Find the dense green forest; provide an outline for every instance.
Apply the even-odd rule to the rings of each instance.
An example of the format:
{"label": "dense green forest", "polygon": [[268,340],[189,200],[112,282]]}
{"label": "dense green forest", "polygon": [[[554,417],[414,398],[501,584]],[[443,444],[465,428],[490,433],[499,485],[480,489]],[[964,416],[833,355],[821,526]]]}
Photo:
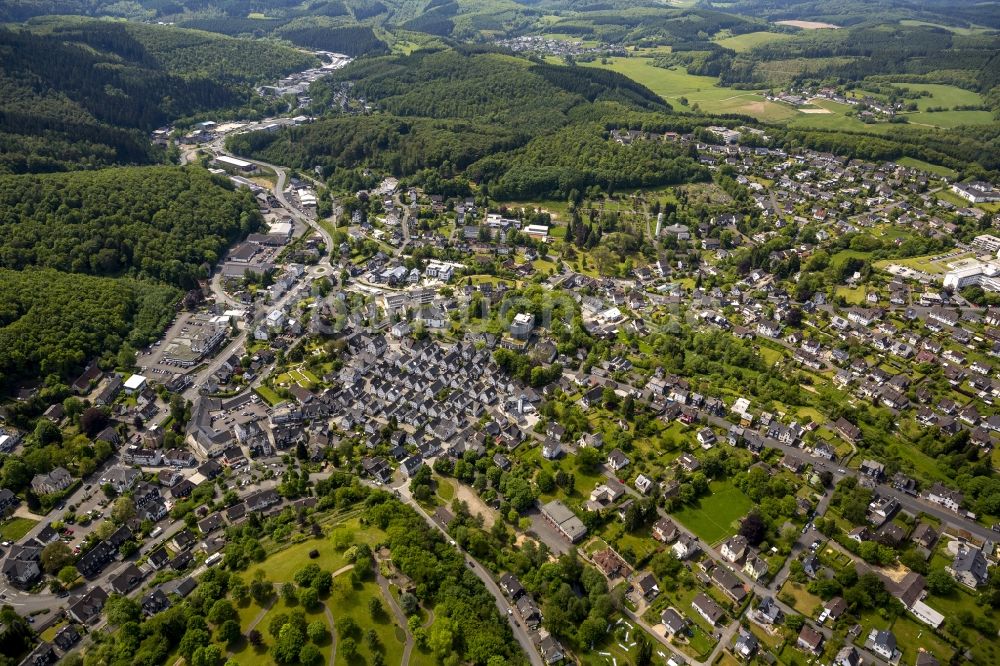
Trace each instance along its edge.
{"label": "dense green forest", "polygon": [[[313,98],[323,99],[344,82],[353,84],[352,94],[363,97],[386,113],[359,117],[336,117],[274,133],[243,134],[229,138],[228,147],[235,152],[302,168],[321,166],[329,173],[338,168],[374,166],[405,176],[425,168],[463,169],[482,159],[473,176],[498,185],[496,195],[553,194],[595,185],[607,188],[678,182],[705,177],[688,158],[665,146],[640,147],[631,154],[608,142],[596,125],[580,126],[581,122],[627,111],[668,111],[669,106],[646,88],[618,74],[600,69],[541,64],[485,48],[463,47],[454,49],[417,51],[411,55],[367,58],[312,86]],[[508,155],[504,153],[521,147],[525,150]],[[503,168],[510,159],[518,167]],[[569,125],[574,128],[552,134]]]}
{"label": "dense green forest", "polygon": [[162,284],[125,278],[118,279],[76,275],[48,269],[17,271],[0,269],[0,391],[7,393],[16,379],[52,376],[67,378],[78,372],[94,357],[115,354],[127,343],[134,348],[149,343],[171,320],[180,291]]}
{"label": "dense green forest", "polygon": [[[692,73],[718,75],[724,85],[749,84],[779,85],[790,82],[817,81],[852,82],[872,76],[904,78],[898,80],[950,83],[987,94],[1000,78],[1000,61],[997,57],[1000,38],[991,34],[958,34],[941,27],[922,25],[878,25],[839,30],[806,31],[790,39],[762,44],[741,55],[713,46],[713,70],[687,68]],[[795,65],[804,60],[809,66]]]}
{"label": "dense green forest", "polygon": [[761,17],[772,21],[800,19],[827,22],[842,26],[870,23],[874,20],[882,21],[907,19],[941,22],[962,27],[974,25],[983,25],[995,28],[1000,26],[1000,6],[995,2],[977,2],[973,0],[926,0],[916,3],[906,0],[841,0],[835,3],[821,0],[725,0],[717,2],[713,0],[700,0],[699,6],[714,7],[724,11]]}
{"label": "dense green forest", "polygon": [[111,358],[126,345],[137,347],[149,343],[170,320],[181,289],[192,289],[234,240],[257,228],[261,221],[253,198],[247,190],[234,191],[229,183],[197,167],[131,167],[60,174],[0,176],[0,391],[7,393],[16,379],[54,376],[67,380],[94,357]]}
{"label": "dense green forest", "polygon": [[608,139],[598,123],[575,124],[553,133],[536,138],[523,148],[508,154],[492,155],[470,167],[469,175],[478,182],[487,184],[490,195],[499,199],[544,198],[565,198],[595,185],[608,193],[628,188],[650,187],[710,180],[709,170],[697,163],[684,149],[670,143],[647,141],[624,146]]}
{"label": "dense green forest", "polygon": [[377,37],[370,26],[338,26],[326,24],[321,18],[304,23],[294,22],[279,29],[277,35],[297,45],[313,49],[342,53],[353,57],[388,53],[387,44]]}
{"label": "dense green forest", "polygon": [[203,169],[191,167],[153,167],[145,168],[121,168],[65,174],[0,176],[0,266],[6,268],[49,267],[72,272],[108,276],[128,275],[155,279],[186,289],[192,288],[234,240],[256,229],[261,222],[253,196],[246,190],[234,191],[228,181],[213,176]]}
{"label": "dense green forest", "polygon": [[336,117],[272,133],[246,133],[227,138],[227,148],[239,155],[256,156],[263,160],[304,169],[322,166],[328,173],[335,169],[368,166],[387,170],[397,174],[408,174],[427,167],[434,167],[447,162],[462,168],[485,156],[501,150],[513,149],[524,141],[511,129],[479,125],[469,121],[438,120],[423,118],[405,118],[387,115]]}
{"label": "dense green forest", "polygon": [[178,118],[222,109],[242,107],[242,114],[259,117],[266,109],[264,102],[253,94],[251,85],[315,63],[313,57],[286,47],[166,27],[74,19],[48,19],[34,23],[31,30],[0,27],[0,173],[43,172],[112,165],[149,163],[162,157],[144,136],[148,131]]}
{"label": "dense green forest", "polygon": [[545,25],[546,31],[573,35],[583,39],[591,39],[613,44],[644,46],[671,45],[695,41],[702,41],[723,30],[727,30],[736,35],[763,29],[764,24],[748,16],[744,16],[701,9],[631,8],[616,11],[606,6],[594,5],[594,11],[572,14]]}
{"label": "dense green forest", "polygon": [[487,124],[518,128],[522,132],[532,134],[560,126],[569,121],[571,111],[578,111],[583,102],[615,101],[639,108],[662,110],[669,108],[665,102],[643,86],[619,74],[605,70],[538,64],[490,49],[467,46],[441,50],[422,50],[409,55],[367,59],[354,63],[315,85],[319,90],[345,82],[353,83],[353,94],[364,97],[384,111],[402,116],[475,120]]}

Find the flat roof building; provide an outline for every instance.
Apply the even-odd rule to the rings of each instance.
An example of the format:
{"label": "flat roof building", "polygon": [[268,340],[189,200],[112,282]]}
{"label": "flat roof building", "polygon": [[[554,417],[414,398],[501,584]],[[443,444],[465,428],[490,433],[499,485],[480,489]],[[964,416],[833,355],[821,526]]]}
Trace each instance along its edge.
{"label": "flat roof building", "polygon": [[587,532],[587,528],[565,504],[558,500],[554,500],[542,506],[542,514],[548,522],[560,532],[563,537],[573,543],[581,539]]}
{"label": "flat roof building", "polygon": [[255,173],[257,170],[257,166],[251,162],[224,155],[215,156],[213,163],[225,170],[231,173]]}

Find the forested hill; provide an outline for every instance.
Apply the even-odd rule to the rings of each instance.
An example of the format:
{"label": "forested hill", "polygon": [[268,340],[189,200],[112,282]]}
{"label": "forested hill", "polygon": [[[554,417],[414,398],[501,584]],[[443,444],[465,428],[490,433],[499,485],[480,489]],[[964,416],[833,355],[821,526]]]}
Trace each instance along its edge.
{"label": "forested hill", "polygon": [[9,392],[15,379],[54,376],[69,379],[95,357],[108,359],[150,342],[170,320],[182,290],[193,288],[231,243],[260,226],[260,218],[254,198],[247,189],[234,190],[229,182],[198,167],[129,167],[56,174],[0,176],[0,394]]}
{"label": "forested hill", "polygon": [[49,269],[18,271],[0,269],[0,395],[8,393],[17,379],[54,376],[69,379],[95,357],[112,356],[121,349],[136,348],[148,343],[164,329],[172,317],[180,292],[171,286],[143,281],[75,275]]}
{"label": "forested hill", "polygon": [[50,267],[65,271],[106,276],[128,275],[155,279],[186,289],[192,288],[234,240],[256,229],[261,220],[252,196],[247,190],[235,191],[229,183],[198,167],[152,167],[144,168],[116,168],[63,174],[0,176],[0,267],[18,269],[30,266]]}
{"label": "forested hill", "polygon": [[773,21],[799,19],[832,23],[841,26],[868,24],[874,19],[882,21],[905,20],[920,20],[945,23],[957,26],[986,26],[994,28],[1000,27],[1000,2],[986,0],[923,0],[916,2],[909,0],[840,0],[833,2],[822,0],[700,0],[699,4],[706,7],[716,7],[723,11],[763,18]]}
{"label": "forested hill", "polygon": [[383,110],[396,115],[434,118],[465,119],[518,128],[529,133],[565,124],[571,110],[586,102],[612,101],[636,108],[667,111],[669,105],[644,86],[620,74],[605,70],[539,64],[486,48],[464,46],[450,49],[418,51],[408,56],[390,56],[360,60],[314,85],[319,90],[348,80],[354,84],[354,94],[363,96]]}
{"label": "forested hill", "polygon": [[158,159],[146,135],[148,131],[177,118],[224,109],[242,108],[245,115],[261,115],[264,103],[252,93],[252,85],[313,64],[313,57],[287,47],[162,26],[62,18],[40,20],[28,29],[12,27],[0,28],[0,173],[44,172],[119,164],[143,164]]}
{"label": "forested hill", "polygon": [[536,137],[578,121],[629,110],[670,110],[667,104],[648,89],[616,73],[590,68],[545,65],[494,51],[466,47],[455,49],[417,51],[411,55],[363,59],[312,85],[313,99],[324,99],[345,83],[352,84],[352,95],[362,96],[384,113],[368,117],[335,117],[274,133],[241,134],[230,138],[229,147],[239,154],[251,155],[302,168],[321,166],[328,168],[375,166],[402,175],[447,163],[460,169],[488,155],[522,146]]}
{"label": "forested hill", "polygon": [[[595,68],[549,65],[484,48],[463,47],[450,49],[418,51],[410,55],[363,59],[312,86],[313,99],[323,99],[343,84],[351,84],[351,94],[362,97],[382,112],[376,115],[335,117],[273,133],[250,133],[230,137],[228,145],[236,153],[303,168],[323,167],[327,173],[362,167],[385,169],[399,176],[416,175],[416,182],[456,176],[463,170],[499,197],[562,196],[594,186],[607,190],[703,180],[707,172],[674,145],[654,144],[627,149],[612,142],[596,120],[632,113],[671,110],[665,102],[648,89],[616,73]],[[448,187],[458,194],[468,183],[457,177]]]}

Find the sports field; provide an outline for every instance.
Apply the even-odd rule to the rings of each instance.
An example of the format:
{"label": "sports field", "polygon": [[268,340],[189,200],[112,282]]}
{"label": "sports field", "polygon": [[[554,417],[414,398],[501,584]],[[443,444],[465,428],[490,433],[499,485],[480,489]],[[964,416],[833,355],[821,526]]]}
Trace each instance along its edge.
{"label": "sports field", "polygon": [[694,505],[673,513],[674,517],[701,539],[710,544],[714,544],[735,531],[734,523],[748,513],[753,505],[750,499],[729,481],[712,481],[710,485],[711,494]]}

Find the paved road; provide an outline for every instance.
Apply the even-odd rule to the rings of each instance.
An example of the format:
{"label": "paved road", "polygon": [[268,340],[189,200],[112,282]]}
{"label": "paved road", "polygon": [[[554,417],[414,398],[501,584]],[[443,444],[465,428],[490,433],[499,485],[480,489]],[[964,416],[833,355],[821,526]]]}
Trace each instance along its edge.
{"label": "paved road", "polygon": [[405,634],[406,638],[403,652],[401,660],[401,666],[408,666],[413,647],[415,643],[413,635],[409,630],[406,616],[402,611],[391,592],[388,581],[377,569],[376,564],[376,580],[388,605],[397,622]]}
{"label": "paved road", "polygon": [[[509,603],[489,573],[471,556],[459,549],[471,570],[484,584],[489,592],[493,595],[498,612],[503,616],[507,618],[514,635],[524,652],[529,658],[533,666],[544,666],[544,663],[533,645],[527,630],[508,613]],[[443,527],[434,521],[412,497],[407,486],[404,484],[397,488],[399,498],[415,509],[425,520],[429,524],[441,532],[450,543],[451,538]]]}

